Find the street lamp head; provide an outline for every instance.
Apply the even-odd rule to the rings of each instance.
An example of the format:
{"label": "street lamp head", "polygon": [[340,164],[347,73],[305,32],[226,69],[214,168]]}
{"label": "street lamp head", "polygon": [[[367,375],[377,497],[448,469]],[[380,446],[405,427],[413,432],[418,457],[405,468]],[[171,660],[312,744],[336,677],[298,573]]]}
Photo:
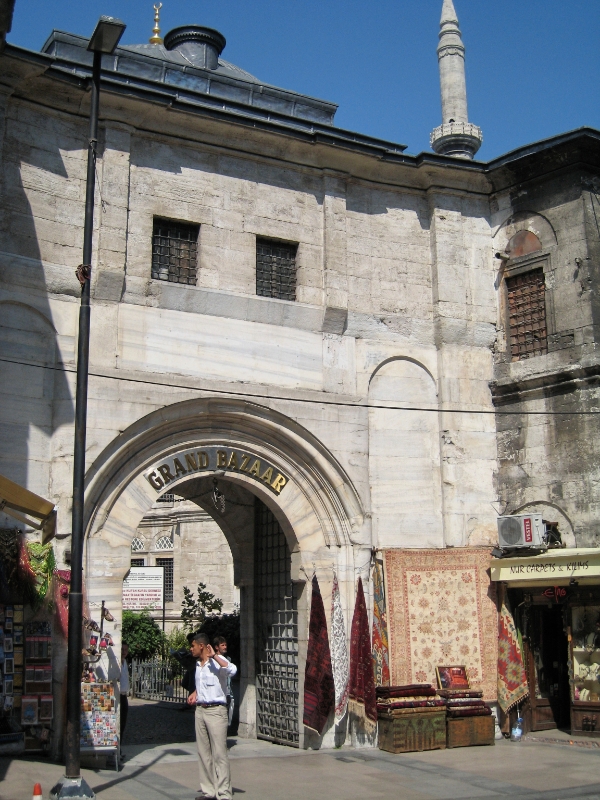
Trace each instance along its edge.
{"label": "street lamp head", "polygon": [[106,54],[112,54],[117,46],[126,27],[125,23],[116,18],[108,16],[101,16],[96,26],[92,35],[87,49],[92,52]]}

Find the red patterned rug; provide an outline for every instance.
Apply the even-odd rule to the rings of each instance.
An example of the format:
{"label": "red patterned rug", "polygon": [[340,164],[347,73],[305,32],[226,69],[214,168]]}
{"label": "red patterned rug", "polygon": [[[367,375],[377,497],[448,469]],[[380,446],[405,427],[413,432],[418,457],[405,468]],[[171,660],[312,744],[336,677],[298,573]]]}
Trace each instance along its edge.
{"label": "red patterned rug", "polygon": [[348,709],[361,720],[367,732],[373,732],[377,724],[377,713],[376,696],[371,649],[371,641],[367,611],[362,582],[359,576],[355,606],[351,629],[349,700]]}
{"label": "red patterned rug", "polygon": [[312,594],[306,666],[305,671],[303,724],[314,731],[321,735],[327,722],[330,712],[334,710],[335,700],[335,693],[331,658],[324,607],[318,582],[315,575],[312,581]]}
{"label": "red patterned rug", "polygon": [[508,600],[504,599],[499,617],[498,632],[499,641],[498,654],[498,702],[503,711],[507,714],[510,709],[524,701],[529,695],[529,691],[526,671],[524,667],[520,645]]}
{"label": "red patterned rug", "polygon": [[436,667],[444,665],[466,665],[471,687],[483,690],[485,700],[495,701],[497,694],[498,629],[495,585],[490,582],[489,571],[491,557],[489,549],[464,547],[439,550],[388,550],[384,552],[385,561],[390,649],[391,682],[396,685],[426,682],[436,686]]}

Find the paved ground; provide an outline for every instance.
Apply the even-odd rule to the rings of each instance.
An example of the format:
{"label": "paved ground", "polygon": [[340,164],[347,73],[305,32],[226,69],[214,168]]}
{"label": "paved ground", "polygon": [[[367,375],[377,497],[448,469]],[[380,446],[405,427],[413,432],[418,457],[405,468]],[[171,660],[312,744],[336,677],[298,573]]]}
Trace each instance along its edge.
{"label": "paved ground", "polygon": [[129,715],[124,738],[124,749],[129,745],[146,745],[150,743],[157,744],[179,742],[191,742],[195,741],[194,724],[194,709],[178,703],[160,703],[134,699],[130,699]]}
{"label": "paved ground", "polygon": [[[565,734],[550,732],[519,744],[501,740],[493,747],[465,748],[416,754],[393,755],[371,750],[301,751],[261,742],[233,738],[229,740],[235,800],[358,800],[388,798],[403,800],[481,800],[504,798],[531,800],[600,800],[600,749],[597,741],[571,739]],[[189,740],[167,743],[132,741],[150,736],[148,721],[156,714],[162,723],[159,729],[154,728],[154,737],[165,737],[169,722],[176,713],[184,729],[192,724],[192,714],[145,703],[142,712],[134,712],[124,748],[128,760],[120,773],[111,770],[84,770],[84,776],[101,800],[193,800],[197,789],[197,770],[194,746]],[[45,799],[52,785],[63,773],[62,767],[34,757],[14,760],[0,759],[0,799],[5,800],[30,800],[33,784],[41,781]]]}

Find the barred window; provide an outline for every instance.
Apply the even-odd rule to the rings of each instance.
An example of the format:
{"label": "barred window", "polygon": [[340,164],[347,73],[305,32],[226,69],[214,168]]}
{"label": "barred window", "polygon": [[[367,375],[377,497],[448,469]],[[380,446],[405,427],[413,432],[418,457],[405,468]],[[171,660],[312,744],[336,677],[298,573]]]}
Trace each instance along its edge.
{"label": "barred window", "polygon": [[163,567],[164,569],[164,598],[165,602],[172,602],[174,594],[174,562],[173,558],[156,558],[156,566]]}
{"label": "barred window", "polygon": [[130,566],[133,567],[144,567],[145,565],[145,559],[143,558],[132,558],[130,562]]}
{"label": "barred window", "polygon": [[256,246],[256,295],[294,301],[296,298],[296,259],[297,245],[284,243],[263,239],[257,239]]}
{"label": "barred window", "polygon": [[170,220],[155,218],[153,231],[152,268],[151,272],[152,278],[172,282],[196,285],[198,225],[183,223]]}
{"label": "barred window", "polygon": [[144,551],[146,548],[144,543],[142,539],[138,537],[133,537],[131,544],[131,548],[132,552],[137,552]]}
{"label": "barred window", "polygon": [[508,298],[510,342],[512,362],[547,353],[547,338],[545,296],[545,283],[543,269],[537,269],[507,278],[506,282]]}
{"label": "barred window", "polygon": [[157,503],[164,503],[173,504],[174,502],[174,494],[170,493],[165,493],[156,500]]}

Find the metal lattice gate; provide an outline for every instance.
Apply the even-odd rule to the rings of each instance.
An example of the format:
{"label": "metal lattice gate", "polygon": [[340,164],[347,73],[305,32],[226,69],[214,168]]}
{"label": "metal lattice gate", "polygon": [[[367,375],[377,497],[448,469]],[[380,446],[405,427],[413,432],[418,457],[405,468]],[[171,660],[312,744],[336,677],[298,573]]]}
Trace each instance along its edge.
{"label": "metal lattice gate", "polygon": [[259,738],[298,747],[299,743],[298,708],[298,614],[291,581],[291,554],[284,534],[273,514],[262,502],[255,499],[255,615],[256,649],[257,733]]}

